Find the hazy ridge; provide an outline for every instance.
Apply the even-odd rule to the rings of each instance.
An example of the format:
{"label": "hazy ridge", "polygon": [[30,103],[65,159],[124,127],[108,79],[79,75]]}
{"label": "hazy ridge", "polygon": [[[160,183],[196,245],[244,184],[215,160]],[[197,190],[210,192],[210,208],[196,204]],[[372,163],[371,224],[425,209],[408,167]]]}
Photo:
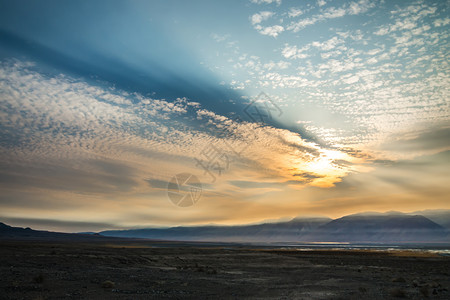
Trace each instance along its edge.
{"label": "hazy ridge", "polygon": [[345,216],[337,219],[323,218],[295,218],[289,221],[274,223],[266,223],[254,225],[226,226],[207,226],[133,229],[123,230],[109,230],[96,233],[86,233],[74,234],[33,230],[28,228],[12,227],[0,222],[0,238],[55,239],[62,239],[67,240],[121,238],[132,238],[177,241],[233,242],[273,242],[277,243],[286,242],[323,243],[386,243],[390,244],[403,243],[450,243],[450,231],[448,227],[450,216],[450,210],[435,210],[407,214],[399,212],[376,213],[368,212]]}
{"label": "hazy ridge", "polygon": [[159,228],[101,231],[100,234],[106,236],[193,241],[238,242],[345,242],[354,243],[358,242],[377,243],[450,243],[450,229],[445,227],[450,219],[450,211],[438,210],[440,211],[427,211],[428,217],[414,213],[406,214],[398,212],[376,213],[364,213],[346,216],[334,220],[327,218],[296,218],[288,222],[270,223],[255,225],[229,226],[210,226]]}

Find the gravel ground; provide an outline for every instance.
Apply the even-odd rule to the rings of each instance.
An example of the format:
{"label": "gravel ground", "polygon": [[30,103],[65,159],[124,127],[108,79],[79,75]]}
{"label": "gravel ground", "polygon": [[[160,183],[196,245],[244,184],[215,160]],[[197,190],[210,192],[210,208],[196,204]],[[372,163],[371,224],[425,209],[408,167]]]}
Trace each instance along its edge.
{"label": "gravel ground", "polygon": [[181,246],[177,244],[153,247],[151,242],[91,243],[58,243],[31,241],[0,241],[0,299],[214,299],[397,299],[401,298],[416,299],[450,299],[450,257],[407,252],[386,253],[363,251],[302,251],[247,249],[243,247],[221,247]]}

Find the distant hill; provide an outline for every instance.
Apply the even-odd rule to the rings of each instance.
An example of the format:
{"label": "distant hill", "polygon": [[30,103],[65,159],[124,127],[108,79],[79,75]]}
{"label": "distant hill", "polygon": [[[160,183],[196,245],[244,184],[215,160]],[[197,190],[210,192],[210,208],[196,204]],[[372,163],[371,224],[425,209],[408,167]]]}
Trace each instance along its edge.
{"label": "distant hill", "polygon": [[34,230],[30,228],[13,227],[0,222],[0,240],[7,240],[11,239],[18,240],[40,240],[63,241],[65,240],[70,241],[102,241],[111,240],[111,238],[104,237],[99,235],[79,234],[65,233],[45,231]]}
{"label": "distant hill", "polygon": [[409,215],[398,212],[374,213],[365,213],[347,216],[334,220],[325,218],[305,219],[294,219],[288,222],[273,223],[243,226],[210,226],[188,227],[176,227],[164,229],[144,229],[103,231],[99,234],[107,236],[144,238],[155,239],[187,241],[255,242],[344,242],[355,243],[359,242],[370,243],[434,243],[441,242],[450,243],[450,235],[447,229],[423,216],[417,215]]}
{"label": "distant hill", "polygon": [[411,214],[420,215],[421,215],[444,227],[450,230],[450,210],[426,210],[422,211],[417,211]]}
{"label": "distant hill", "polygon": [[294,242],[299,241],[301,237],[322,225],[327,223],[333,219],[327,218],[297,218],[287,222],[258,224],[259,225],[225,226],[210,226],[188,227],[176,227],[165,229],[143,229],[121,230],[104,231],[99,233],[104,236],[127,237],[174,240],[193,241],[236,242]]}
{"label": "distant hill", "polygon": [[346,242],[353,243],[357,242],[380,243],[387,243],[446,242],[450,242],[449,231],[445,228],[423,216],[417,215],[409,215],[393,212],[392,213],[375,215],[366,214],[362,214],[346,216],[332,221],[318,228],[318,229],[304,237],[304,240],[314,242]]}
{"label": "distant hill", "polygon": [[394,244],[409,243],[445,243],[450,244],[450,230],[444,227],[448,219],[447,215],[448,211],[423,211],[437,222],[435,222],[422,215],[416,214],[406,214],[399,212],[392,211],[385,213],[368,212],[346,216],[334,220],[327,218],[297,218],[284,222],[234,226],[204,226],[188,227],[154,228],[103,231],[96,234],[72,234],[33,230],[29,228],[13,227],[0,223],[0,239],[47,239],[70,240],[99,240],[119,238],[134,238],[173,241],[229,242],[277,242],[281,243],[298,242],[310,243],[315,242],[376,243]]}

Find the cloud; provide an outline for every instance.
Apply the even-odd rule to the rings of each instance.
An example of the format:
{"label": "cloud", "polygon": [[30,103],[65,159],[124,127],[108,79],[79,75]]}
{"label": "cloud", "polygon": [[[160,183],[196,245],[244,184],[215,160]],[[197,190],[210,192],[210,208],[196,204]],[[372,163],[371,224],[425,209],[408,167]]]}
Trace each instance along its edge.
{"label": "cloud", "polygon": [[292,65],[288,62],[284,61],[280,61],[276,63],[272,61],[269,62],[263,65],[265,69],[269,70],[276,69],[281,69],[281,70],[289,68],[290,65]]}
{"label": "cloud", "polygon": [[147,181],[152,188],[154,188],[166,190],[168,186],[169,182],[164,180],[154,179],[148,179]]}
{"label": "cloud", "polygon": [[269,26],[264,27],[259,24],[267,20],[272,17],[275,13],[268,11],[264,11],[259,13],[254,14],[251,18],[251,22],[254,27],[260,34],[265,35],[271,36],[276,38],[279,34],[285,30],[283,26],[279,25]]}
{"label": "cloud", "polygon": [[416,156],[419,154],[432,154],[450,149],[450,127],[444,126],[436,128],[429,128],[425,130],[418,130],[411,132],[405,132],[391,136],[381,147],[381,149],[405,154],[406,153],[411,153]]}
{"label": "cloud", "polygon": [[281,182],[269,182],[251,181],[233,180],[229,182],[229,183],[234,186],[245,189],[268,189],[277,188],[281,188],[285,185]]}
{"label": "cloud", "polygon": [[317,3],[318,6],[321,7],[325,5],[326,5],[326,1],[324,0],[318,0]]}
{"label": "cloud", "polygon": [[[318,120],[309,124],[315,135],[328,142],[367,148],[375,147],[390,135],[401,129],[411,130],[418,124],[433,119],[438,123],[448,119],[445,115],[445,86],[448,81],[446,68],[448,64],[445,59],[447,34],[434,25],[435,19],[444,20],[446,15],[440,12],[439,5],[422,2],[396,6],[394,11],[387,11],[383,3],[363,1],[355,1],[339,6],[324,6],[318,14],[299,6],[296,10],[303,10],[303,14],[296,17],[289,17],[289,8],[283,15],[285,19],[279,23],[284,26],[283,43],[276,45],[274,50],[285,60],[291,63],[287,69],[275,68],[261,57],[250,64],[241,64],[240,71],[247,75],[246,82],[236,81],[236,85],[242,83],[245,88],[273,89],[279,94],[284,94],[285,105],[294,111],[311,110],[312,103],[326,107],[333,111],[333,116],[329,120],[335,118],[342,120],[338,128],[334,128],[339,121],[325,125],[328,121],[318,113],[310,113]],[[342,15],[345,11],[345,16],[361,15],[369,12],[375,15],[384,14],[388,22],[369,21],[351,29],[345,26],[339,29],[333,27],[320,37],[300,37],[288,31],[291,24],[301,22],[307,26]],[[297,96],[293,89],[301,89],[301,96]],[[377,4],[377,10],[372,11],[373,6]]]}
{"label": "cloud", "polygon": [[263,35],[266,35],[271,36],[276,38],[279,34],[285,30],[283,26],[277,25],[273,25],[275,26],[270,26],[266,27],[258,26],[254,27]]}
{"label": "cloud", "polygon": [[280,0],[251,0],[252,3],[259,4],[266,4],[277,3],[275,4],[280,5],[282,1]]}
{"label": "cloud", "polygon": [[343,43],[343,41],[336,37],[334,37],[322,43],[316,41],[311,43],[311,46],[315,47],[323,51],[326,51],[334,49],[336,46],[342,43]]}
{"label": "cloud", "polygon": [[[417,27],[420,22],[422,22],[425,17],[432,15],[436,13],[437,7],[425,5],[420,2],[406,7],[399,8],[396,10],[391,11],[390,19],[392,19],[393,23],[380,26],[374,34],[379,35],[386,35],[390,33],[401,31],[410,31]],[[434,25],[438,24],[445,23],[445,19],[438,19],[434,21]]]}
{"label": "cloud", "polygon": [[297,46],[290,46],[287,44],[286,44],[281,53],[282,53],[283,57],[289,59],[303,59],[308,57],[310,55],[303,53],[308,50],[309,50],[309,46],[308,45],[299,49],[298,50]]}
{"label": "cloud", "polygon": [[[353,192],[349,192],[349,188],[357,194],[365,194],[374,199],[382,195],[386,199],[392,198],[399,202],[406,201],[409,199],[411,206],[427,207],[427,205],[435,207],[446,207],[445,202],[445,194],[450,189],[444,183],[448,178],[448,172],[444,171],[448,168],[449,157],[450,151],[445,151],[432,155],[424,156],[420,156],[413,159],[406,159],[400,160],[386,164],[379,165],[371,171],[357,176],[351,175],[345,178],[342,182],[337,184],[337,196],[346,194],[351,197]],[[408,207],[408,211],[415,210],[413,207]],[[427,198],[426,202],[422,201]]]}
{"label": "cloud", "polygon": [[[341,7],[329,7],[323,10],[321,14],[314,15],[308,18],[303,19],[298,21],[291,22],[287,29],[292,31],[297,32],[311,25],[331,19],[339,18],[348,15],[357,15],[365,13],[375,6],[375,4],[373,1],[363,0],[359,0],[361,1],[351,2],[346,4]],[[319,7],[324,2],[320,1]]]}
{"label": "cloud", "polygon": [[[172,101],[150,98],[88,83],[68,76],[51,76],[40,73],[36,65],[15,61],[2,64],[0,70],[0,87],[2,91],[0,120],[4,137],[0,146],[1,184],[2,196],[0,200],[3,216],[13,217],[11,213],[19,206],[26,207],[24,214],[39,210],[45,218],[45,211],[55,211],[68,220],[76,219],[76,213],[90,206],[91,214],[86,215],[86,222],[106,222],[120,215],[120,224],[125,224],[123,220],[144,208],[163,213],[171,205],[166,198],[164,186],[174,175],[183,171],[197,174],[205,184],[205,197],[235,197],[244,199],[251,196],[242,191],[225,188],[226,183],[238,177],[244,180],[257,182],[265,176],[278,185],[298,188],[304,186],[331,187],[352,170],[333,163],[333,159],[326,157],[329,153],[319,145],[305,140],[299,135],[291,131],[232,119],[201,107],[197,102],[184,98],[177,98]],[[196,164],[196,159],[206,161],[208,152],[212,145],[230,161],[231,167],[221,174],[216,173],[217,180],[214,185],[209,185],[212,177]],[[317,173],[317,178],[298,177],[298,173]],[[280,62],[277,66],[282,69],[285,62]],[[119,209],[126,202],[126,209]],[[352,161],[351,156],[342,159]],[[102,210],[104,215],[97,215]]]}
{"label": "cloud", "polygon": [[347,13],[350,15],[356,15],[367,12],[370,9],[374,7],[375,7],[375,5],[374,1],[365,0],[361,0],[361,1],[349,3],[347,10]]}
{"label": "cloud", "polygon": [[291,18],[297,17],[303,14],[304,12],[301,10],[297,8],[291,8],[288,13],[288,16]]}
{"label": "cloud", "polygon": [[347,77],[344,79],[343,80],[344,82],[348,84],[352,84],[357,82],[359,81],[359,77],[355,75],[356,76],[351,76]]}
{"label": "cloud", "polygon": [[214,40],[218,42],[222,42],[228,40],[231,36],[228,34],[221,35],[219,34],[214,33],[212,34],[211,35],[211,36]]}
{"label": "cloud", "polygon": [[[233,94],[227,107],[231,110],[251,102],[253,91],[265,90],[283,111],[283,117],[276,121],[289,130],[246,122],[215,110],[214,98],[202,105],[198,87],[189,95],[190,85],[180,80],[180,92],[170,94],[142,94],[110,87],[91,78],[88,82],[69,75],[48,75],[38,65],[19,62],[0,64],[0,119],[2,138],[0,144],[1,214],[12,218],[39,214],[45,218],[75,220],[83,211],[86,223],[133,225],[139,222],[171,223],[222,222],[242,222],[250,218],[315,211],[334,212],[325,206],[348,210],[399,202],[409,204],[406,197],[418,202],[418,196],[407,192],[407,184],[418,183],[421,198],[436,187],[437,203],[444,203],[438,194],[445,194],[431,181],[444,179],[444,171],[432,172],[426,182],[404,173],[413,166],[377,173],[381,160],[390,161],[384,165],[392,165],[398,160],[445,150],[446,133],[440,130],[448,123],[448,34],[444,28],[449,22],[442,3],[417,2],[392,6],[382,2],[356,1],[338,4],[329,1],[322,6],[298,3],[291,7],[274,7],[282,1],[252,1],[265,6],[250,6],[256,9],[247,21],[256,29],[253,33],[271,36],[262,52],[258,50],[248,34],[230,26],[230,34],[211,34],[211,51],[205,51],[204,66],[219,75],[222,88],[240,89],[243,96]],[[181,172],[195,173],[204,184],[204,197],[197,207],[189,211],[179,211],[168,201],[164,186],[174,175]],[[196,159],[206,160],[214,147],[231,162],[212,184],[210,175],[197,164]],[[134,79],[140,79],[148,92],[163,82],[172,89],[165,77],[175,78],[172,73],[154,71],[158,82],[151,86],[130,68],[121,68]],[[311,26],[311,34],[295,33]],[[239,43],[239,38],[249,38],[249,43]],[[425,168],[427,162],[414,162]]]}
{"label": "cloud", "polygon": [[260,23],[266,20],[267,20],[274,15],[274,13],[269,11],[262,11],[262,12],[252,15],[251,19],[252,25],[255,25]]}
{"label": "cloud", "polygon": [[435,27],[448,26],[446,25],[450,24],[450,18],[446,18],[444,19],[440,19],[434,20],[433,24],[434,24]]}

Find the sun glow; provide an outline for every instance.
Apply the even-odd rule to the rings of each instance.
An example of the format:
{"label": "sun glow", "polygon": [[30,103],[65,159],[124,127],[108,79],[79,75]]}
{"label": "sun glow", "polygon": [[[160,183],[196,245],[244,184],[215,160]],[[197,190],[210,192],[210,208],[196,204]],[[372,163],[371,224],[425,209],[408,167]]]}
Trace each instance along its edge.
{"label": "sun glow", "polygon": [[303,159],[298,159],[296,162],[296,168],[294,169],[297,180],[308,182],[310,185],[320,187],[332,187],[335,183],[340,182],[342,177],[346,176],[351,170],[350,165],[353,159],[347,153],[335,150],[319,149],[320,155],[307,160]]}

